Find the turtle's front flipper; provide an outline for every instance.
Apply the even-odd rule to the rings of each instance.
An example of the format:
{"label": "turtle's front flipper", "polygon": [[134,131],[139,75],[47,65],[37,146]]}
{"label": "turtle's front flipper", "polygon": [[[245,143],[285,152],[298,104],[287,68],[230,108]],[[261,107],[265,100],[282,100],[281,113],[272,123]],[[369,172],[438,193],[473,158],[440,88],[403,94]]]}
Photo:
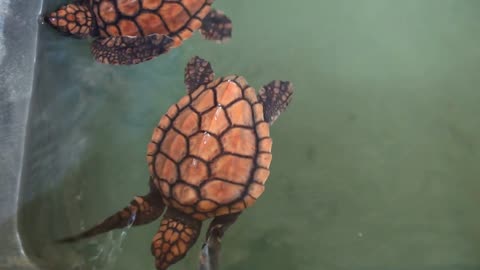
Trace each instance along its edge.
{"label": "turtle's front flipper", "polygon": [[291,100],[293,92],[293,87],[292,82],[275,80],[264,86],[259,92],[258,99],[263,103],[264,109],[264,119],[271,125],[286,108]]}
{"label": "turtle's front flipper", "polygon": [[59,243],[73,242],[81,239],[90,237],[116,229],[122,228],[128,226],[133,226],[146,224],[151,222],[160,217],[164,209],[164,205],[158,192],[153,191],[148,195],[134,198],[131,202],[129,206],[109,217],[102,222],[92,228],[77,235],[58,240]]}
{"label": "turtle's front flipper", "polygon": [[210,63],[207,61],[197,56],[195,56],[190,59],[185,69],[185,83],[188,93],[192,93],[195,90],[202,84],[207,84],[212,81],[213,81],[214,77],[214,73]]}
{"label": "turtle's front flipper", "polygon": [[172,208],[169,208],[164,216],[157,234],[154,236],[151,247],[151,251],[155,258],[155,265],[157,270],[164,270],[184,257],[189,249],[196,241],[201,229],[201,221],[197,220],[192,217]]}
{"label": "turtle's front flipper", "polygon": [[240,213],[230,214],[216,217],[211,223],[207,232],[206,240],[202,247],[202,250],[200,258],[200,270],[219,270],[219,255],[221,247],[221,241],[223,236],[226,231],[237,219],[241,212]]}
{"label": "turtle's front flipper", "polygon": [[151,59],[168,51],[173,44],[173,40],[166,35],[152,34],[151,35],[134,37],[126,36],[114,36],[95,40],[92,44],[91,51],[97,61],[105,64],[120,65],[126,65],[137,64]]}
{"label": "turtle's front flipper", "polygon": [[200,30],[203,37],[208,40],[213,40],[219,42],[224,42],[230,39],[232,35],[232,23],[230,19],[221,11],[216,10],[212,9],[208,15],[203,19],[201,28]]}

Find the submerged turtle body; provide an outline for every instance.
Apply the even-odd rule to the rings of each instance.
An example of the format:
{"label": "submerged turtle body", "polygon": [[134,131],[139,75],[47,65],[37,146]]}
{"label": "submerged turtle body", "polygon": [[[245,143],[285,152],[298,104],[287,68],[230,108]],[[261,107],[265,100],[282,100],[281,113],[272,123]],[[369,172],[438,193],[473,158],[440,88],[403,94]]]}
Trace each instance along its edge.
{"label": "submerged turtle body", "polygon": [[70,242],[127,226],[147,224],[163,216],[158,230],[152,241],[151,248],[157,270],[164,270],[184,257],[197,240],[204,220],[213,216],[204,242],[200,269],[217,270],[221,239],[228,228],[247,207],[251,206],[264,191],[264,185],[269,175],[272,142],[268,128],[286,108],[290,101],[293,93],[292,83],[285,81],[273,81],[261,88],[258,94],[241,76],[231,76],[214,80],[214,74],[209,62],[194,56],[187,65],[185,72],[185,83],[188,93],[176,103],[171,106],[155,128],[147,149],[147,160],[150,172],[150,192],[146,195],[136,197],[127,207],[106,219],[101,223],[77,235],[63,239],[62,242]]}
{"label": "submerged turtle body", "polygon": [[176,1],[156,0],[119,0],[115,1],[103,0],[91,0],[90,2],[95,15],[100,37],[123,36],[147,36],[151,34],[155,34],[166,35],[173,39],[172,48],[179,46],[184,40],[190,37],[193,33],[201,27],[202,21],[210,11],[213,0],[180,0]]}
{"label": "submerged turtle body", "polygon": [[258,100],[255,90],[248,86],[243,77],[230,76],[201,86],[170,107],[166,115],[162,117],[153,134],[152,141],[148,147],[148,157],[150,172],[156,185],[162,193],[166,204],[176,208],[200,220],[210,217],[239,212],[254,203],[264,190],[264,184],[269,174],[272,141],[269,135],[269,125],[264,121],[263,106]]}
{"label": "submerged turtle body", "polygon": [[45,18],[48,23],[61,32],[78,37],[83,38],[90,36],[96,38],[92,44],[91,51],[97,61],[108,64],[121,65],[137,64],[151,59],[167,52],[172,48],[178,47],[196,31],[199,30],[204,38],[221,42],[228,40],[231,36],[232,29],[231,20],[221,12],[210,8],[214,0],[83,0],[76,3],[60,7],[57,11],[51,13]]}

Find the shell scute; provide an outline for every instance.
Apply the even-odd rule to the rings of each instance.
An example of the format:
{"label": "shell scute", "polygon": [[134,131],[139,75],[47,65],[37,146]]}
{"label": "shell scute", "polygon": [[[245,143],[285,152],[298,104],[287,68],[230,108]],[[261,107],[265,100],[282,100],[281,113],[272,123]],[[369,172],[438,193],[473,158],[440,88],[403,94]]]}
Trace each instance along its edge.
{"label": "shell scute", "polygon": [[190,104],[191,100],[190,96],[188,95],[187,95],[182,98],[181,98],[179,102],[177,102],[177,105],[180,110],[181,110]]}
{"label": "shell scute", "polygon": [[261,122],[257,124],[256,127],[257,136],[260,138],[265,138],[270,136],[269,128],[269,124],[265,122]]}
{"label": "shell scute", "polygon": [[216,202],[220,204],[226,204],[236,200],[240,197],[244,189],[244,186],[234,184],[230,183],[220,180],[212,180],[204,185],[201,190],[201,194],[202,198],[205,198]]}
{"label": "shell scute", "polygon": [[235,75],[229,75],[224,77],[223,76],[223,81],[232,81],[236,83],[235,80],[235,79],[239,77]]}
{"label": "shell scute", "polygon": [[203,19],[204,18],[205,18],[210,11],[211,10],[209,6],[207,7],[206,7],[200,10],[197,14],[198,17]]}
{"label": "shell scute", "polygon": [[244,208],[245,210],[245,204],[243,200],[241,201],[240,201],[234,204],[230,207],[230,209],[232,213],[236,213],[242,211]]}
{"label": "shell scute", "polygon": [[229,181],[241,184],[246,184],[249,179],[251,171],[254,165],[252,159],[229,154],[226,154],[215,160],[211,165],[212,178],[217,178],[229,180]]}
{"label": "shell scute", "polygon": [[178,110],[177,106],[173,105],[172,107],[171,105],[166,114],[170,119],[171,119],[175,118],[178,112]]}
{"label": "shell scute", "polygon": [[252,104],[256,103],[258,101],[257,94],[254,88],[250,87],[249,87],[245,89],[243,93],[244,93],[245,100],[246,99]]}
{"label": "shell scute", "polygon": [[216,209],[218,206],[219,205],[214,202],[209,200],[201,200],[203,201],[199,201],[196,207],[197,210],[201,212],[210,212]]}
{"label": "shell scute", "polygon": [[225,112],[223,108],[221,107],[215,107],[203,115],[202,116],[201,125],[201,129],[212,134],[220,135],[218,134],[220,134],[228,128],[230,124],[229,123]]}
{"label": "shell scute", "polygon": [[262,185],[255,183],[251,183],[249,187],[249,192],[250,196],[251,196],[256,199],[263,193],[265,187]]}
{"label": "shell scute", "polygon": [[172,184],[176,181],[178,176],[177,173],[177,166],[172,160],[168,159],[165,155],[161,154],[157,154],[157,155],[155,159],[155,172],[158,177],[162,179],[165,179],[168,183]]}
{"label": "shell scute", "polygon": [[170,127],[171,121],[167,116],[163,116],[159,122],[158,127],[164,130],[165,130]]}
{"label": "shell scute", "polygon": [[244,201],[246,205],[246,207],[250,207],[255,204],[256,200],[256,199],[251,196],[247,194],[247,196],[245,196]]}
{"label": "shell scute", "polygon": [[268,178],[270,171],[267,169],[261,168],[257,168],[254,174],[254,177],[255,181],[260,182],[258,183],[264,184]]}
{"label": "shell scute", "polygon": [[268,169],[271,163],[272,158],[272,154],[270,153],[259,153],[257,157],[257,165],[260,167],[266,168]]}
{"label": "shell scute", "polygon": [[165,2],[161,7],[158,12],[158,13],[163,19],[167,25],[170,32],[175,32],[181,29],[184,25],[190,18],[189,14],[186,11],[181,4],[173,2]]}
{"label": "shell scute", "polygon": [[123,14],[127,16],[133,16],[139,12],[140,8],[139,0],[117,0],[117,7],[119,11]]}
{"label": "shell scute", "polygon": [[200,160],[194,157],[188,157],[181,163],[180,167],[180,171],[181,179],[189,183],[190,184],[198,186],[205,180],[208,178],[208,169],[207,164]]}
{"label": "shell scute", "polygon": [[215,106],[214,93],[212,89],[208,89],[204,91],[203,91],[193,103],[192,101],[192,106],[194,109],[200,113],[202,113],[210,109]]}
{"label": "shell scute", "polygon": [[166,134],[164,140],[164,141],[161,146],[161,150],[170,157],[177,162],[178,162],[186,156],[187,150],[187,143],[186,138],[174,130],[169,130]]}
{"label": "shell scute", "polygon": [[231,128],[222,136],[221,140],[223,147],[224,151],[238,154],[248,156],[253,156],[256,151],[256,139],[254,131],[252,129],[242,128]]}
{"label": "shell scute", "polygon": [[193,35],[193,32],[188,29],[185,29],[185,31],[182,31],[179,35],[181,36],[182,40],[185,40],[189,38]]}
{"label": "shell scute", "polygon": [[227,110],[228,115],[233,125],[249,126],[253,126],[253,117],[252,113],[251,106],[246,100],[239,100],[229,107]]}
{"label": "shell scute", "polygon": [[136,25],[132,20],[126,19],[122,19],[118,22],[118,26],[122,35],[125,36],[139,36],[140,34],[139,30]]}
{"label": "shell scute", "polygon": [[195,135],[189,139],[189,154],[194,156],[198,156],[204,160],[209,161],[220,154],[221,150],[221,146],[217,139],[209,134],[210,133],[204,132],[206,133],[199,133]]}
{"label": "shell scute", "polygon": [[183,2],[188,11],[192,14],[198,12],[202,7],[205,3],[204,1],[192,0],[184,0]]}
{"label": "shell scute", "polygon": [[120,34],[120,32],[117,26],[115,25],[109,25],[108,27],[107,25],[106,31],[107,31],[109,35],[114,36],[119,36]]}
{"label": "shell scute", "polygon": [[142,3],[142,7],[146,9],[152,10],[156,10],[162,4],[163,0],[143,0]]}
{"label": "shell scute", "polygon": [[260,139],[259,146],[259,151],[263,152],[267,152],[269,153],[271,152],[272,144],[272,139],[270,138],[265,138],[261,140]]}
{"label": "shell scute", "polygon": [[174,121],[174,124],[175,128],[179,130],[183,134],[187,136],[189,136],[193,134],[198,131],[198,125],[200,120],[198,114],[189,108],[187,108],[181,112]]}
{"label": "shell scute", "polygon": [[147,147],[147,155],[151,156],[155,154],[158,150],[157,144],[153,142],[150,142]]}
{"label": "shell scute", "polygon": [[238,99],[242,98],[242,91],[235,82],[230,80],[226,80],[221,83],[216,87],[217,99],[217,103],[221,105],[222,106],[227,106],[234,101]]}
{"label": "shell scute", "polygon": [[259,123],[264,121],[264,114],[263,105],[259,103],[258,103],[254,105],[253,106],[254,117],[255,123]]}
{"label": "shell scute", "polygon": [[167,31],[164,24],[159,16],[155,14],[151,13],[145,13],[138,15],[135,20],[144,33],[144,35],[148,35],[156,33],[163,33],[167,32]]}
{"label": "shell scute", "polygon": [[198,199],[197,191],[193,188],[187,185],[180,183],[178,183],[174,185],[172,192],[175,199],[182,204],[187,205],[191,205],[195,203]]}
{"label": "shell scute", "polygon": [[233,80],[237,83],[241,89],[245,89],[248,85],[248,83],[244,77],[242,76],[238,76]]}
{"label": "shell scute", "polygon": [[194,18],[195,19],[192,19],[188,25],[188,29],[189,28],[193,30],[196,30],[200,28],[202,24],[203,23],[199,20]]}
{"label": "shell scute", "polygon": [[115,22],[117,18],[117,13],[114,4],[111,0],[105,0],[100,3],[98,10],[98,14],[99,16],[104,22],[109,23]]}
{"label": "shell scute", "polygon": [[217,216],[229,214],[230,212],[230,211],[229,207],[223,206],[221,207],[219,207],[215,212],[215,213]]}

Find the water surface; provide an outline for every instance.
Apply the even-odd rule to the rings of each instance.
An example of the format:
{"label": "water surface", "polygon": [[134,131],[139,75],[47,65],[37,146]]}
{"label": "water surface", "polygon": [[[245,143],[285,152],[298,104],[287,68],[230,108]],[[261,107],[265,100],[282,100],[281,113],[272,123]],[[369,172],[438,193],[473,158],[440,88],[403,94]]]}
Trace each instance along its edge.
{"label": "water surface", "polygon": [[[145,160],[146,146],[153,128],[162,114],[185,93],[182,69],[191,56],[198,55],[210,60],[218,75],[241,74],[257,89],[273,79],[291,80],[296,88],[293,103],[272,128],[274,156],[267,190],[254,207],[245,212],[224,238],[221,264],[225,270],[261,269],[290,270],[329,269],[480,269],[480,236],[479,195],[480,105],[480,31],[479,2],[474,0],[408,0],[404,1],[382,0],[323,0],[231,1],[216,1],[215,6],[230,16],[234,23],[234,38],[224,46],[203,40],[198,34],[167,55],[137,66],[114,67],[97,64],[90,58],[88,42],[64,38],[45,26],[41,28],[37,83],[31,110],[24,177],[21,229],[28,254],[47,269],[154,269],[149,244],[159,222],[128,230],[127,235],[117,232],[73,245],[57,247],[51,241],[91,225],[124,206],[135,196],[147,192],[148,171]],[[196,269],[200,247],[197,243],[185,259],[170,269]],[[56,7],[61,1],[45,0],[46,9]]]}

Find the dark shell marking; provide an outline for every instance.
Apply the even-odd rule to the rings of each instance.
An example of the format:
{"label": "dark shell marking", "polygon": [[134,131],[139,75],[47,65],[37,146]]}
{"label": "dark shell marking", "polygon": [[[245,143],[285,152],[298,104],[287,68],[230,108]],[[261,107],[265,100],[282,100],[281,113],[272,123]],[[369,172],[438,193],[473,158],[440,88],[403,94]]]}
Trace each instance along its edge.
{"label": "dark shell marking", "polygon": [[155,184],[164,196],[166,203],[200,220],[210,217],[238,212],[252,205],[264,190],[264,184],[268,177],[271,158],[271,139],[269,133],[269,125],[263,120],[263,106],[258,100],[254,89],[248,86],[242,77],[233,76],[218,79],[207,85],[203,85],[173,105],[163,117],[155,129],[147,151],[147,160]]}
{"label": "dark shell marking", "polygon": [[210,11],[213,0],[111,0],[90,0],[92,8],[97,19],[97,25],[101,37],[116,36],[146,36],[152,34],[160,34],[170,36],[173,40],[174,44],[172,48],[180,45],[184,40],[189,38],[194,32],[200,28],[202,21]]}

